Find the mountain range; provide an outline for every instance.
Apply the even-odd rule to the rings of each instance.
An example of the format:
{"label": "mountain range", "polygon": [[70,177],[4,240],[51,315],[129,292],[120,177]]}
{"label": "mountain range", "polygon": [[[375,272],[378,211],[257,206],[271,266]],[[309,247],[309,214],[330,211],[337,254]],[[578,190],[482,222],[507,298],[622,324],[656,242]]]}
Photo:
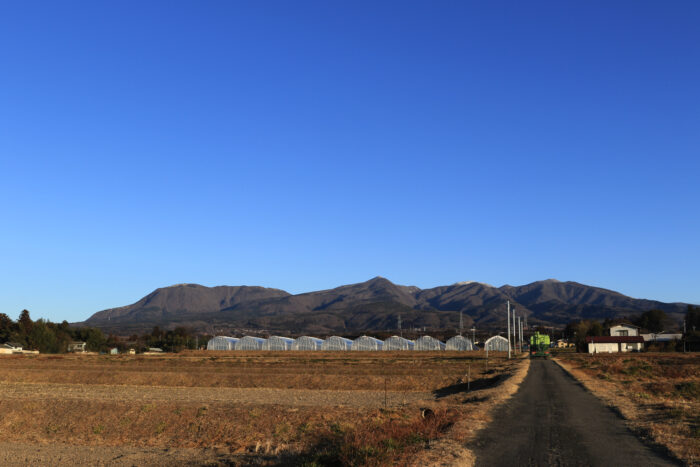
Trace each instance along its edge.
{"label": "mountain range", "polygon": [[424,328],[431,330],[457,329],[462,314],[464,328],[499,329],[506,326],[506,302],[510,301],[517,314],[526,318],[530,326],[535,325],[560,327],[573,320],[633,317],[651,309],[662,309],[673,321],[680,322],[688,305],[631,298],[618,292],[573,282],[562,282],[552,279],[534,282],[526,285],[494,287],[480,282],[464,282],[427,289],[395,284],[381,276],[368,281],[325,290],[294,295],[279,289],[250,286],[227,286],[207,287],[196,284],[180,284],[157,289],[132,305],[99,311],[81,324],[97,327],[104,331],[123,335],[148,331],[156,325],[164,329],[184,326],[196,331],[218,334],[248,331],[264,331],[289,335],[298,334],[322,335],[336,333],[348,334],[369,331],[397,330],[400,315],[403,329]]}

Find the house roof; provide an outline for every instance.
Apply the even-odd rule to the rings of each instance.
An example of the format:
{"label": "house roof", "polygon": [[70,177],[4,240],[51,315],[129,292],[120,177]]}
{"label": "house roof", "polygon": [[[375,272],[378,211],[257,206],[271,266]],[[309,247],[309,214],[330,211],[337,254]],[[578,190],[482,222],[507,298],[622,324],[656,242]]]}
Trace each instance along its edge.
{"label": "house roof", "polygon": [[589,336],[585,338],[587,343],[644,343],[643,337],[639,336]]}
{"label": "house roof", "polygon": [[22,346],[21,344],[14,342],[7,342],[3,344],[3,345],[8,348],[21,348]]}

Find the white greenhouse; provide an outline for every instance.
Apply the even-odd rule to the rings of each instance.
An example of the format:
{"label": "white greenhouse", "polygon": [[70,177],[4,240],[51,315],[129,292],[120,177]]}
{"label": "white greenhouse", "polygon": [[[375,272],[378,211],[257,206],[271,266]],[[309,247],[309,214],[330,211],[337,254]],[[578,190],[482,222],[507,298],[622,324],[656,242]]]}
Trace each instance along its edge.
{"label": "white greenhouse", "polygon": [[382,350],[384,342],[380,340],[373,337],[367,336],[361,336],[354,340],[351,350],[356,351],[375,351]]}
{"label": "white greenhouse", "polygon": [[391,351],[394,350],[413,350],[415,343],[412,341],[399,336],[392,336],[385,340],[384,343],[383,350]]}
{"label": "white greenhouse", "polygon": [[280,351],[291,350],[292,346],[294,342],[294,339],[286,337],[276,336],[270,336],[262,345],[262,350],[276,351]]}
{"label": "white greenhouse", "polygon": [[422,336],[415,341],[415,345],[414,350],[423,351],[432,351],[445,350],[445,343],[442,342],[430,336]]}
{"label": "white greenhouse", "polygon": [[258,337],[249,336],[245,336],[238,341],[235,346],[235,350],[262,350],[262,347],[266,339]]}
{"label": "white greenhouse", "polygon": [[321,347],[321,350],[328,351],[348,351],[352,349],[353,341],[349,339],[337,336],[331,336],[324,341]]}
{"label": "white greenhouse", "polygon": [[207,341],[207,350],[235,350],[235,345],[239,339],[231,337],[225,336],[216,336]]}
{"label": "white greenhouse", "polygon": [[445,350],[452,351],[470,351],[475,350],[471,339],[458,335],[453,337],[446,341],[445,346]]}
{"label": "white greenhouse", "polygon": [[485,341],[484,350],[489,351],[500,351],[507,352],[509,348],[509,344],[508,340],[504,337],[500,336],[493,336]]}
{"label": "white greenhouse", "polygon": [[292,346],[292,350],[309,350],[313,351],[317,350],[321,350],[324,340],[315,337],[305,336],[301,336],[295,340]]}

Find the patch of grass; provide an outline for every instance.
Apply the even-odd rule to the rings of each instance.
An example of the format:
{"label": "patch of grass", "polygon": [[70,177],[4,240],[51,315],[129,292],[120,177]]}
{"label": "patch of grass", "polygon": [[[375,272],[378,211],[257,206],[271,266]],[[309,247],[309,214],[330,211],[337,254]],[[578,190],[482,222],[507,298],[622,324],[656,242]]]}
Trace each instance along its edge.
{"label": "patch of grass", "polygon": [[675,385],[676,392],[686,399],[692,399],[696,400],[700,399],[700,385],[696,382],[691,381],[689,382],[682,382]]}

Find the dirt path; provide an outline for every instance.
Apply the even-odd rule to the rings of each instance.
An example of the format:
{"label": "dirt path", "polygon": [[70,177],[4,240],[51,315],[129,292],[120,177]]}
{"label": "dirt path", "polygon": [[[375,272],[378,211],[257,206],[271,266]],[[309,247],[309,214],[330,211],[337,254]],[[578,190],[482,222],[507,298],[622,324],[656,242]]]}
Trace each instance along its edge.
{"label": "dirt path", "polygon": [[536,360],[531,363],[530,370],[520,389],[510,401],[495,413],[494,422],[480,434],[475,444],[476,466],[643,466],[659,466],[676,465],[640,442],[627,428],[621,419],[592,395],[586,391],[557,365],[552,361]]}
{"label": "dirt path", "polygon": [[[136,402],[149,402],[160,401],[190,403],[232,403],[246,405],[263,405],[348,407],[377,408],[385,406],[385,395],[384,391],[348,390],[314,390],[258,388],[213,388],[129,386],[37,383],[24,383],[2,382],[0,386],[0,399],[12,399],[47,400],[45,399]],[[387,406],[411,405],[434,399],[433,393],[427,392],[409,392],[387,391],[386,402]]]}

